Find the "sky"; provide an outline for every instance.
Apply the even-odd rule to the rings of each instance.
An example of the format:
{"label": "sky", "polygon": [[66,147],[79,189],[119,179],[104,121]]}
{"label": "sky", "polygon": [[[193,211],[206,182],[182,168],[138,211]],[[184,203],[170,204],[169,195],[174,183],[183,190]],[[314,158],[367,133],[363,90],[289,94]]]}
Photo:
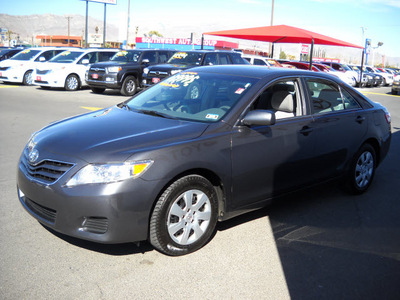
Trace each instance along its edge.
{"label": "sky", "polygon": [[[138,37],[151,30],[159,31],[164,37],[190,37],[190,33],[194,32],[199,36],[204,32],[264,26],[271,25],[272,0],[178,0],[174,1],[156,0],[149,1],[139,0],[117,0],[117,5],[107,5],[107,23],[113,23],[119,27],[126,26],[127,22],[128,2],[130,1],[130,32],[139,27]],[[371,39],[372,46],[376,47],[379,41],[384,44],[374,51],[390,57],[400,57],[400,0],[274,0],[274,6],[273,25],[290,25],[323,34],[355,44],[363,46],[366,38]],[[43,14],[48,13],[61,15],[76,14],[86,15],[86,2],[81,0],[15,0],[11,1],[0,0],[0,14],[21,15]],[[102,20],[104,15],[104,4],[89,1],[89,16]]]}

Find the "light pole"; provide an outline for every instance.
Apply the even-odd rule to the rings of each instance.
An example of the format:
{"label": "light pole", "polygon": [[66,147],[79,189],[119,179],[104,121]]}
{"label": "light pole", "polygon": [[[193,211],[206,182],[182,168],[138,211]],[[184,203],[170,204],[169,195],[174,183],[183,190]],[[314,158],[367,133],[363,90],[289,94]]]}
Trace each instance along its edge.
{"label": "light pole", "polygon": [[374,66],[374,62],[375,50],[376,49],[383,45],[383,42],[378,42],[377,46],[375,47],[370,47],[373,49],[373,53],[371,54],[373,54],[372,59],[372,66]]}
{"label": "light pole", "polygon": [[67,17],[66,18],[68,22],[68,48],[70,45],[70,19],[73,18],[69,16]]}

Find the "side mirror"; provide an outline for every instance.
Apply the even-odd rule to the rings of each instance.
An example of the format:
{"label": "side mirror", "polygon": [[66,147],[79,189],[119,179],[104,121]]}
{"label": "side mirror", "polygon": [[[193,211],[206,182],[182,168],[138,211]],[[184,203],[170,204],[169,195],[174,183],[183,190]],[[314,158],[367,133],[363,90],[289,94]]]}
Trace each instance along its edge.
{"label": "side mirror", "polygon": [[256,125],[264,125],[262,126],[270,125],[274,125],[276,121],[275,115],[274,112],[267,110],[254,110],[249,112],[248,112],[246,116],[242,119],[242,124],[247,126]]}
{"label": "side mirror", "polygon": [[45,57],[41,56],[40,58],[39,56],[39,61],[41,62],[45,62],[46,61]]}
{"label": "side mirror", "polygon": [[89,59],[83,59],[82,62],[82,64],[89,64]]}

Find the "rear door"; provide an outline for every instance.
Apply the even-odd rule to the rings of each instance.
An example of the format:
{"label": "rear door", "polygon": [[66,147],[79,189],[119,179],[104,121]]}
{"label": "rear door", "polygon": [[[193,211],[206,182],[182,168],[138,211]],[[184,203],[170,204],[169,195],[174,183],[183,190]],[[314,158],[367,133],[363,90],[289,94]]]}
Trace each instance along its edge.
{"label": "rear door", "polygon": [[313,118],[313,122],[311,126],[316,136],[315,157],[318,168],[315,170],[321,178],[327,178],[336,175],[342,171],[350,157],[355,153],[360,146],[364,136],[367,132],[368,116],[354,98],[342,87],[332,81],[309,77],[305,79],[311,106],[311,111]]}

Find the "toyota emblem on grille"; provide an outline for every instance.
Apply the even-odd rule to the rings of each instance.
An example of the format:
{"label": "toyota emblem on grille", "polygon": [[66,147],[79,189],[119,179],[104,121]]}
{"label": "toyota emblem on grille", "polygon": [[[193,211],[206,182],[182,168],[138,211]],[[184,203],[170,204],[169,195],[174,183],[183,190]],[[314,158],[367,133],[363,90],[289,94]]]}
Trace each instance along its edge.
{"label": "toyota emblem on grille", "polygon": [[39,156],[39,151],[35,149],[33,149],[29,152],[28,157],[28,159],[31,164],[34,163],[38,160]]}

